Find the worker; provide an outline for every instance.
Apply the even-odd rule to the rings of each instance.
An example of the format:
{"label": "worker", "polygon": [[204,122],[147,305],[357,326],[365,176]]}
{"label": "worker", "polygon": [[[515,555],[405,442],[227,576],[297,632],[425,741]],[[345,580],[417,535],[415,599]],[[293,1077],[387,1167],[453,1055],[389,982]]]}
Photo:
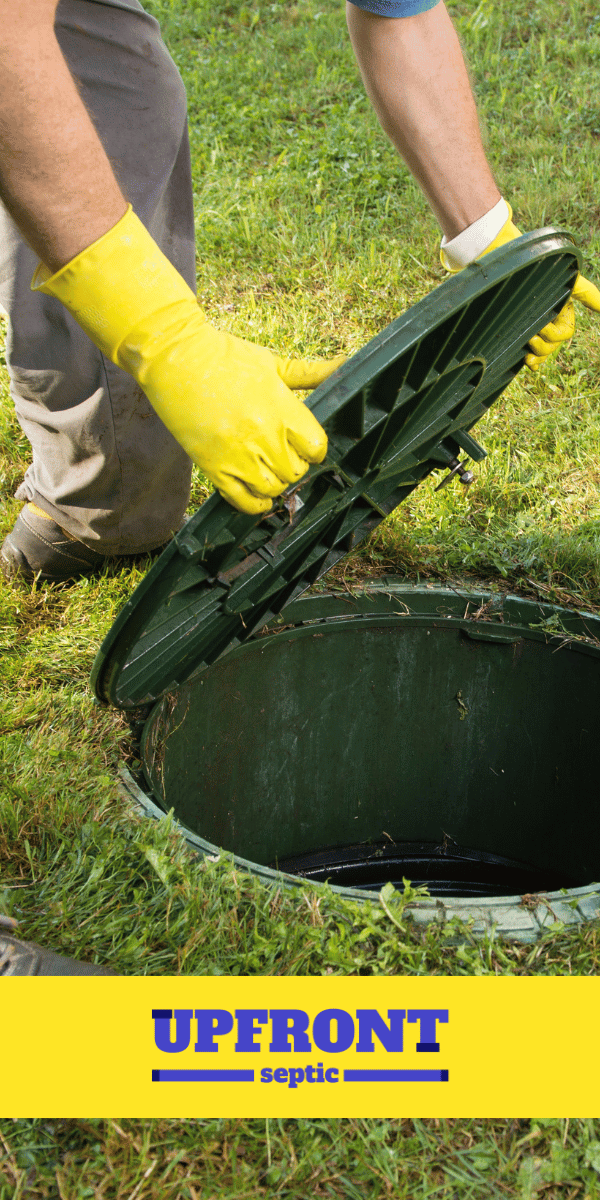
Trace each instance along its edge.
{"label": "worker", "polygon": [[[197,463],[223,496],[240,511],[258,514],[326,454],[326,434],[293,390],[315,387],[341,362],[290,361],[211,326],[196,302],[194,220],[184,86],[153,18],[134,0],[0,0],[0,304],[8,314],[7,363],[17,416],[32,446],[32,461],[15,496],[25,503],[0,553],[7,575],[58,581],[91,573],[109,557],[149,552],[165,543],[181,525],[189,497],[192,462]],[[475,106],[457,36],[442,0],[356,0],[347,9],[350,36],[366,88],[381,123],[419,183],[441,227],[443,264],[453,271],[519,234],[484,156]],[[533,367],[574,331],[572,303],[534,340],[528,360]],[[600,312],[600,292],[580,278],[575,297]]]}

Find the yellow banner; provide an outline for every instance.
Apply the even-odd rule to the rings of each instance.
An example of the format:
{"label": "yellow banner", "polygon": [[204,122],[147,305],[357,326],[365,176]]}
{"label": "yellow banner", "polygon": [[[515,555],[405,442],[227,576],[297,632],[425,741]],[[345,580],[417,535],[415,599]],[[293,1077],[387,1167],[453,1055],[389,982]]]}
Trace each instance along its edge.
{"label": "yellow banner", "polygon": [[10,978],[1,983],[2,1057],[0,1116],[13,1117],[267,1117],[513,1116],[518,1115],[591,1117],[598,1115],[600,981],[596,978],[329,977],[271,978],[201,977],[190,978]]}

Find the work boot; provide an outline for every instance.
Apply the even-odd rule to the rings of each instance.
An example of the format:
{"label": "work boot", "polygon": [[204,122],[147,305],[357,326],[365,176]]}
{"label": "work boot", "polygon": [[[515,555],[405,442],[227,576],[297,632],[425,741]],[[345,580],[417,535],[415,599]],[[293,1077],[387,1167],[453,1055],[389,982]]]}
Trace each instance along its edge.
{"label": "work boot", "polygon": [[74,579],[90,574],[105,562],[105,556],[89,548],[67,533],[38,506],[30,502],[22,509],[12,530],[5,539],[0,550],[0,566],[6,576],[33,579],[37,576],[43,581],[58,582]]}
{"label": "work boot", "polygon": [[[34,503],[29,502],[21,511],[12,530],[5,539],[0,550],[0,568],[7,578],[38,579],[44,582],[65,582],[89,575],[100,569],[109,557],[88,547],[62,529],[54,520]],[[130,554],[117,557],[130,560],[162,553],[167,542],[151,551]]]}
{"label": "work boot", "polygon": [[34,944],[21,941],[0,929],[0,978],[7,976],[66,976],[113,975],[114,973],[107,968],[79,962]]}

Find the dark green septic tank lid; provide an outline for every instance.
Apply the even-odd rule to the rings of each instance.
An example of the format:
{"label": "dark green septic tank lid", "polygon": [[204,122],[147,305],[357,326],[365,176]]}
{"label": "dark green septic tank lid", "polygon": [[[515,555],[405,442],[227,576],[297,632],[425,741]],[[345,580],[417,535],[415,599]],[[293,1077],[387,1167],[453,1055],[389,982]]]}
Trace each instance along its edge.
{"label": "dark green septic tank lid", "polygon": [[174,538],[122,610],[96,656],[91,682],[99,699],[126,708],[151,702],[250,636],[365,538],[434,469],[446,468],[449,475],[465,469],[458,464],[461,454],[480,461],[486,453],[468,433],[523,366],[529,338],[558,313],[570,294],[579,269],[580,255],[566,232],[548,228],[512,241],[449,279],[386,328],[309,396],[307,403],[329,435],[328,456],[280,499],[272,513],[262,517],[242,515],[216,494],[210,497]]}

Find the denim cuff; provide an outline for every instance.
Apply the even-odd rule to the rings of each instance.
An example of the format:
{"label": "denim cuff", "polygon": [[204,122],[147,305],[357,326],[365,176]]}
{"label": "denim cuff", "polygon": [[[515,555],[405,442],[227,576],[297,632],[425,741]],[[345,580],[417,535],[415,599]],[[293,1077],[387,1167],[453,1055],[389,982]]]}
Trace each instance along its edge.
{"label": "denim cuff", "polygon": [[375,14],[391,18],[400,18],[415,15],[434,8],[441,0],[349,0],[358,7]]}

